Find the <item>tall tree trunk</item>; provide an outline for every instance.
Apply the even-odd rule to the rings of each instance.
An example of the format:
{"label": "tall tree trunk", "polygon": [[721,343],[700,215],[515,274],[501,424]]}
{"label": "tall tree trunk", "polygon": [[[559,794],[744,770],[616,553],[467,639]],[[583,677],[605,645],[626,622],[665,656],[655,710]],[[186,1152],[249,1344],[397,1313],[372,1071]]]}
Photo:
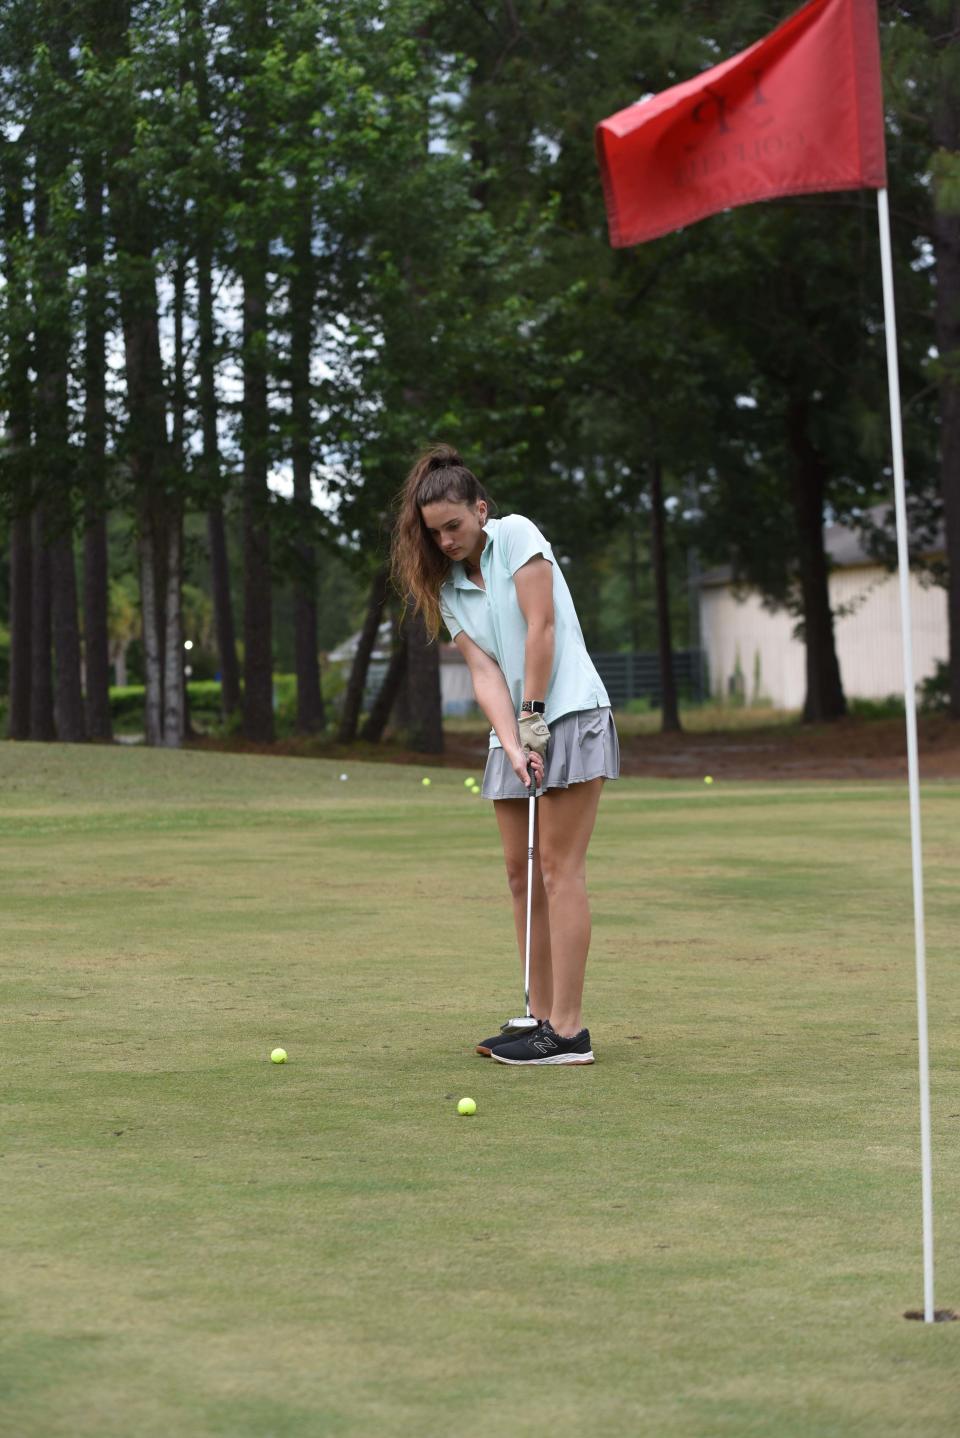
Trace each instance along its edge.
{"label": "tall tree trunk", "polygon": [[[219,445],[216,382],[217,355],[213,300],[213,238],[217,219],[212,202],[201,206],[196,215],[197,353],[198,404],[202,441],[201,473],[206,494],[208,543],[212,595],[220,668],[222,714],[225,720],[242,707],[224,513]],[[205,32],[202,0],[188,0],[185,6],[191,73],[196,92],[197,116],[201,128],[211,120],[208,71],[209,44]]]}
{"label": "tall tree trunk", "polygon": [[406,623],[408,654],[407,662],[409,683],[408,692],[411,711],[409,746],[420,753],[439,754],[444,750],[441,689],[439,666],[439,643],[429,640],[422,614],[411,615]]}
{"label": "tall tree trunk", "polygon": [[178,748],[182,746],[185,730],[183,643],[182,611],[181,606],[182,540],[183,516],[178,512],[169,517],[168,526],[165,665],[164,682],[163,744],[167,747]]}
{"label": "tall tree trunk", "polygon": [[10,549],[10,699],[9,738],[26,741],[30,736],[31,675],[31,614],[32,568],[31,520],[30,513],[17,513],[11,524]]}
{"label": "tall tree trunk", "polygon": [[42,501],[37,500],[32,513],[32,571],[31,624],[30,739],[36,741],[49,742],[55,739],[52,670],[50,551],[46,531],[45,511]]}
{"label": "tall tree trunk", "polygon": [[65,160],[60,143],[50,139],[42,126],[37,151],[34,211],[38,261],[35,291],[37,395],[36,404],[36,442],[45,492],[47,518],[57,517],[49,532],[49,588],[54,649],[54,716],[58,738],[64,742],[81,742],[86,738],[81,677],[81,658],[72,515],[72,462],[70,453],[67,379],[70,347],[70,320],[63,238],[51,225],[50,200],[52,187],[60,183]]}
{"label": "tall tree trunk", "polygon": [[367,742],[377,743],[381,740],[391,713],[404,685],[407,673],[408,659],[408,647],[407,638],[405,634],[395,638],[393,652],[380,690],[360,733],[360,738]]}
{"label": "tall tree trunk", "polygon": [[802,719],[806,723],[832,721],[847,713],[837,657],[829,588],[829,571],[823,540],[823,510],[827,476],[825,463],[808,436],[808,401],[805,395],[793,395],[788,402],[786,422],[788,440],[793,459],[790,478],[791,500],[798,539],[806,664],[806,695]]}
{"label": "tall tree trunk", "polygon": [[9,736],[17,740],[28,740],[31,730],[32,541],[30,340],[25,279],[15,257],[25,234],[23,160],[20,145],[0,138],[2,164],[4,272],[7,283],[7,433],[2,475],[12,496],[12,517],[10,535],[10,694]]}
{"label": "tall tree trunk", "polygon": [[[185,686],[182,608],[183,514],[181,505],[172,503],[168,510],[165,632],[163,742],[166,747],[181,748],[186,732],[186,693]],[[186,258],[183,237],[185,217],[181,208],[179,220],[181,236],[174,273],[174,346],[172,388],[172,426],[171,461],[179,477],[183,477],[186,463],[185,450],[186,394],[184,343],[184,320],[186,281]]]}
{"label": "tall tree trunk", "polygon": [[317,590],[316,551],[310,535],[312,514],[311,378],[310,372],[314,306],[316,289],[314,260],[312,252],[313,209],[309,175],[301,174],[298,183],[298,222],[293,245],[293,269],[290,287],[290,368],[294,505],[301,537],[295,544],[295,562],[293,568],[295,647],[297,682],[297,730],[307,734],[321,730],[325,723],[317,650]]}
{"label": "tall tree trunk", "polygon": [[661,732],[681,732],[674,671],[669,599],[669,589],[666,547],[666,530],[660,457],[655,453],[651,468],[651,542],[657,603],[658,646],[661,692]]}
{"label": "tall tree trunk", "polygon": [[245,263],[243,309],[244,324],[243,399],[244,652],[243,732],[248,739],[270,743],[274,737],[272,681],[272,578],[267,446],[269,421],[267,403],[266,325],[267,313],[267,243],[259,238],[251,246]]}
{"label": "tall tree trunk", "polygon": [[[937,206],[934,213],[933,240],[937,279],[935,305],[936,333],[942,376],[940,387],[941,432],[941,484],[944,506],[948,583],[949,660],[949,709],[952,717],[960,720],[960,213]],[[956,47],[956,38],[960,30],[960,3],[953,6],[952,24],[944,17],[937,27],[945,37],[940,62],[940,78],[933,119],[933,135],[937,145],[955,156],[960,150],[960,95],[957,84],[957,70],[947,46]]]}
{"label": "tall tree trunk", "polygon": [[396,611],[393,615],[392,636],[392,655],[396,656],[402,645],[404,652],[403,668],[399,678],[390,720],[395,730],[406,733],[410,727],[410,716],[409,672],[406,660],[406,635],[403,629],[402,615]]}
{"label": "tall tree trunk", "polygon": [[212,595],[220,665],[221,693],[221,707],[224,720],[241,708],[239,668],[237,657],[226,535],[222,504],[218,498],[210,504],[207,515],[208,542],[210,559]]}
{"label": "tall tree trunk", "polygon": [[145,727],[147,744],[155,746],[161,745],[163,739],[162,680],[162,662],[159,641],[161,624],[157,601],[160,588],[155,540],[155,527],[149,514],[142,512],[139,548],[143,653],[145,677]]}
{"label": "tall tree trunk", "polygon": [[[124,447],[137,503],[138,540],[145,677],[145,723],[147,743],[155,745],[162,743],[164,622],[166,553],[166,511],[169,500],[163,489],[168,465],[165,391],[160,342],[153,240],[154,222],[129,162],[133,141],[130,117],[120,110],[115,123],[116,142],[108,163],[109,206],[116,247],[125,360],[128,422]],[[127,52],[130,0],[116,0],[108,12],[108,23],[90,36],[110,59],[115,59]]]}
{"label": "tall tree trunk", "polygon": [[51,614],[55,659],[55,715],[57,734],[61,742],[83,742],[86,738],[86,731],[83,694],[81,684],[81,651],[78,615],[78,595],[72,530],[61,531],[51,545]]}
{"label": "tall tree trunk", "polygon": [[103,203],[102,158],[96,151],[85,157],[83,174],[86,229],[85,261],[86,275],[84,327],[84,577],[83,588],[85,681],[85,712],[88,737],[97,740],[112,740],[113,734],[110,700],[108,551],[106,513],[106,407],[105,356],[107,289],[104,276]]}
{"label": "tall tree trunk", "polygon": [[[244,668],[243,731],[248,740],[271,743],[274,737],[272,663],[272,585],[269,469],[268,352],[267,314],[269,247],[261,170],[266,124],[261,76],[255,75],[248,88],[248,104],[244,115],[241,178],[247,198],[244,232],[240,239],[240,270],[243,289],[243,392],[241,406],[243,471],[244,591]],[[248,63],[255,72],[270,41],[265,9],[253,0],[246,0],[242,8]]]}
{"label": "tall tree trunk", "polygon": [[338,730],[338,742],[344,744],[351,743],[356,737],[367,675],[389,591],[389,565],[383,565],[376,573],[372,581],[366,614],[351,668]]}
{"label": "tall tree trunk", "polygon": [[227,543],[222,500],[215,370],[216,358],[213,304],[212,245],[208,234],[201,231],[198,241],[197,273],[198,375],[198,393],[202,442],[202,469],[205,488],[208,494],[207,525],[212,597],[220,666],[222,714],[225,719],[241,708],[240,674],[237,656]]}

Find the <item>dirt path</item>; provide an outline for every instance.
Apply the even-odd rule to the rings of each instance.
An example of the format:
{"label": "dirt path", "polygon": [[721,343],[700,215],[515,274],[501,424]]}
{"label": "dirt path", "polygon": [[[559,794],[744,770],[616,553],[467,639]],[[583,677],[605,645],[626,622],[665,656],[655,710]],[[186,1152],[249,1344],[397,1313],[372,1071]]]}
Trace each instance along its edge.
{"label": "dirt path", "polygon": [[[819,779],[886,779],[907,776],[905,721],[847,719],[831,725],[721,733],[643,736],[626,741],[622,747],[622,767],[625,774],[668,777],[699,777],[708,774],[718,777],[748,779],[806,778]],[[924,717],[919,724],[920,778],[960,778],[960,726],[945,719]]]}
{"label": "dirt path", "polygon": [[[745,779],[887,779],[907,776],[905,721],[847,719],[831,725],[772,727],[738,731],[621,737],[621,758],[623,775],[671,778],[700,778],[708,774],[718,778]],[[241,740],[221,741],[199,740],[192,746],[279,755],[307,756],[479,769],[486,757],[487,731],[478,727],[476,733],[446,735],[446,752],[442,757],[426,756],[390,746],[357,745],[349,749],[298,739],[281,740],[272,746],[254,745]],[[921,779],[960,778],[960,725],[941,716],[923,716],[919,723]]]}

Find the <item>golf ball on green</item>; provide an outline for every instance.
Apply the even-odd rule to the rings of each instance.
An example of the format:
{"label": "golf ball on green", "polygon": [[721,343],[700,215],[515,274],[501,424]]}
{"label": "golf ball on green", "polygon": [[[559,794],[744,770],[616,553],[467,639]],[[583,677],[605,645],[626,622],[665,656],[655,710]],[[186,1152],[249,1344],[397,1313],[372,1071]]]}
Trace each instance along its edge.
{"label": "golf ball on green", "polygon": [[421,782],[424,787],[429,787],[433,781],[428,777],[424,777]]}
{"label": "golf ball on green", "polygon": [[713,779],[711,775],[707,775],[704,779],[704,784],[710,785],[713,783]]}
{"label": "golf ball on green", "polygon": [[283,1048],[277,1047],[270,1053],[271,1061],[276,1064],[281,1064],[287,1062],[287,1053]]}
{"label": "golf ball on green", "polygon": [[475,1115],[477,1107],[476,1101],[469,1097],[464,1097],[459,1100],[457,1107],[458,1113],[465,1116]]}
{"label": "golf ball on green", "polygon": [[464,785],[467,789],[472,788],[476,785],[476,780],[472,777],[468,777],[468,778],[464,780]]}

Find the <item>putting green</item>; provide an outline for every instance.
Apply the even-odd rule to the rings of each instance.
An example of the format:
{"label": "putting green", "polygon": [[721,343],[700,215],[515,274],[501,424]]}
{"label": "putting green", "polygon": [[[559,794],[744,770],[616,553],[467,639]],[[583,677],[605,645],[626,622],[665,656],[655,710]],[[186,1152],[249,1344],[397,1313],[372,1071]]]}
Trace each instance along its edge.
{"label": "putting green", "polygon": [[[471,1045],[517,1005],[518,971],[492,808],[465,791],[462,771],[318,761],[4,743],[0,748],[5,1099],[1,1432],[50,1438],[313,1438],[317,1435],[448,1435],[490,1427],[524,1436],[564,1422],[599,1436],[873,1438],[956,1425],[960,1323],[928,1327],[901,1317],[922,1302],[916,1037],[907,802],[902,787],[620,781],[606,790],[590,860],[595,927],[586,1012],[600,1062],[588,1069],[514,1071],[474,1056]],[[937,1307],[960,1308],[960,1218],[954,1198],[960,1142],[960,1076],[957,1069],[960,785],[924,789],[937,1251]],[[461,1119],[455,1103],[469,1093],[479,1112]]]}

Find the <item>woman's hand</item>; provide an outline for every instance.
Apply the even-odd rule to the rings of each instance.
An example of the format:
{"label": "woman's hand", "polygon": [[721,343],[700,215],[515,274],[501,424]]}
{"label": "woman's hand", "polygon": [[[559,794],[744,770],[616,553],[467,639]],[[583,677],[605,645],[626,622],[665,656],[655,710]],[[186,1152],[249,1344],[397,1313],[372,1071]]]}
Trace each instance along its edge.
{"label": "woman's hand", "polygon": [[531,781],[531,770],[533,775],[533,781],[536,787],[541,787],[544,776],[544,761],[542,756],[536,753],[529,753],[521,748],[511,748],[505,751],[515,773],[525,786],[529,788]]}
{"label": "woman's hand", "polygon": [[549,728],[541,714],[524,712],[520,716],[518,722],[519,734],[521,746],[529,753],[535,753],[545,758],[550,737]]}

